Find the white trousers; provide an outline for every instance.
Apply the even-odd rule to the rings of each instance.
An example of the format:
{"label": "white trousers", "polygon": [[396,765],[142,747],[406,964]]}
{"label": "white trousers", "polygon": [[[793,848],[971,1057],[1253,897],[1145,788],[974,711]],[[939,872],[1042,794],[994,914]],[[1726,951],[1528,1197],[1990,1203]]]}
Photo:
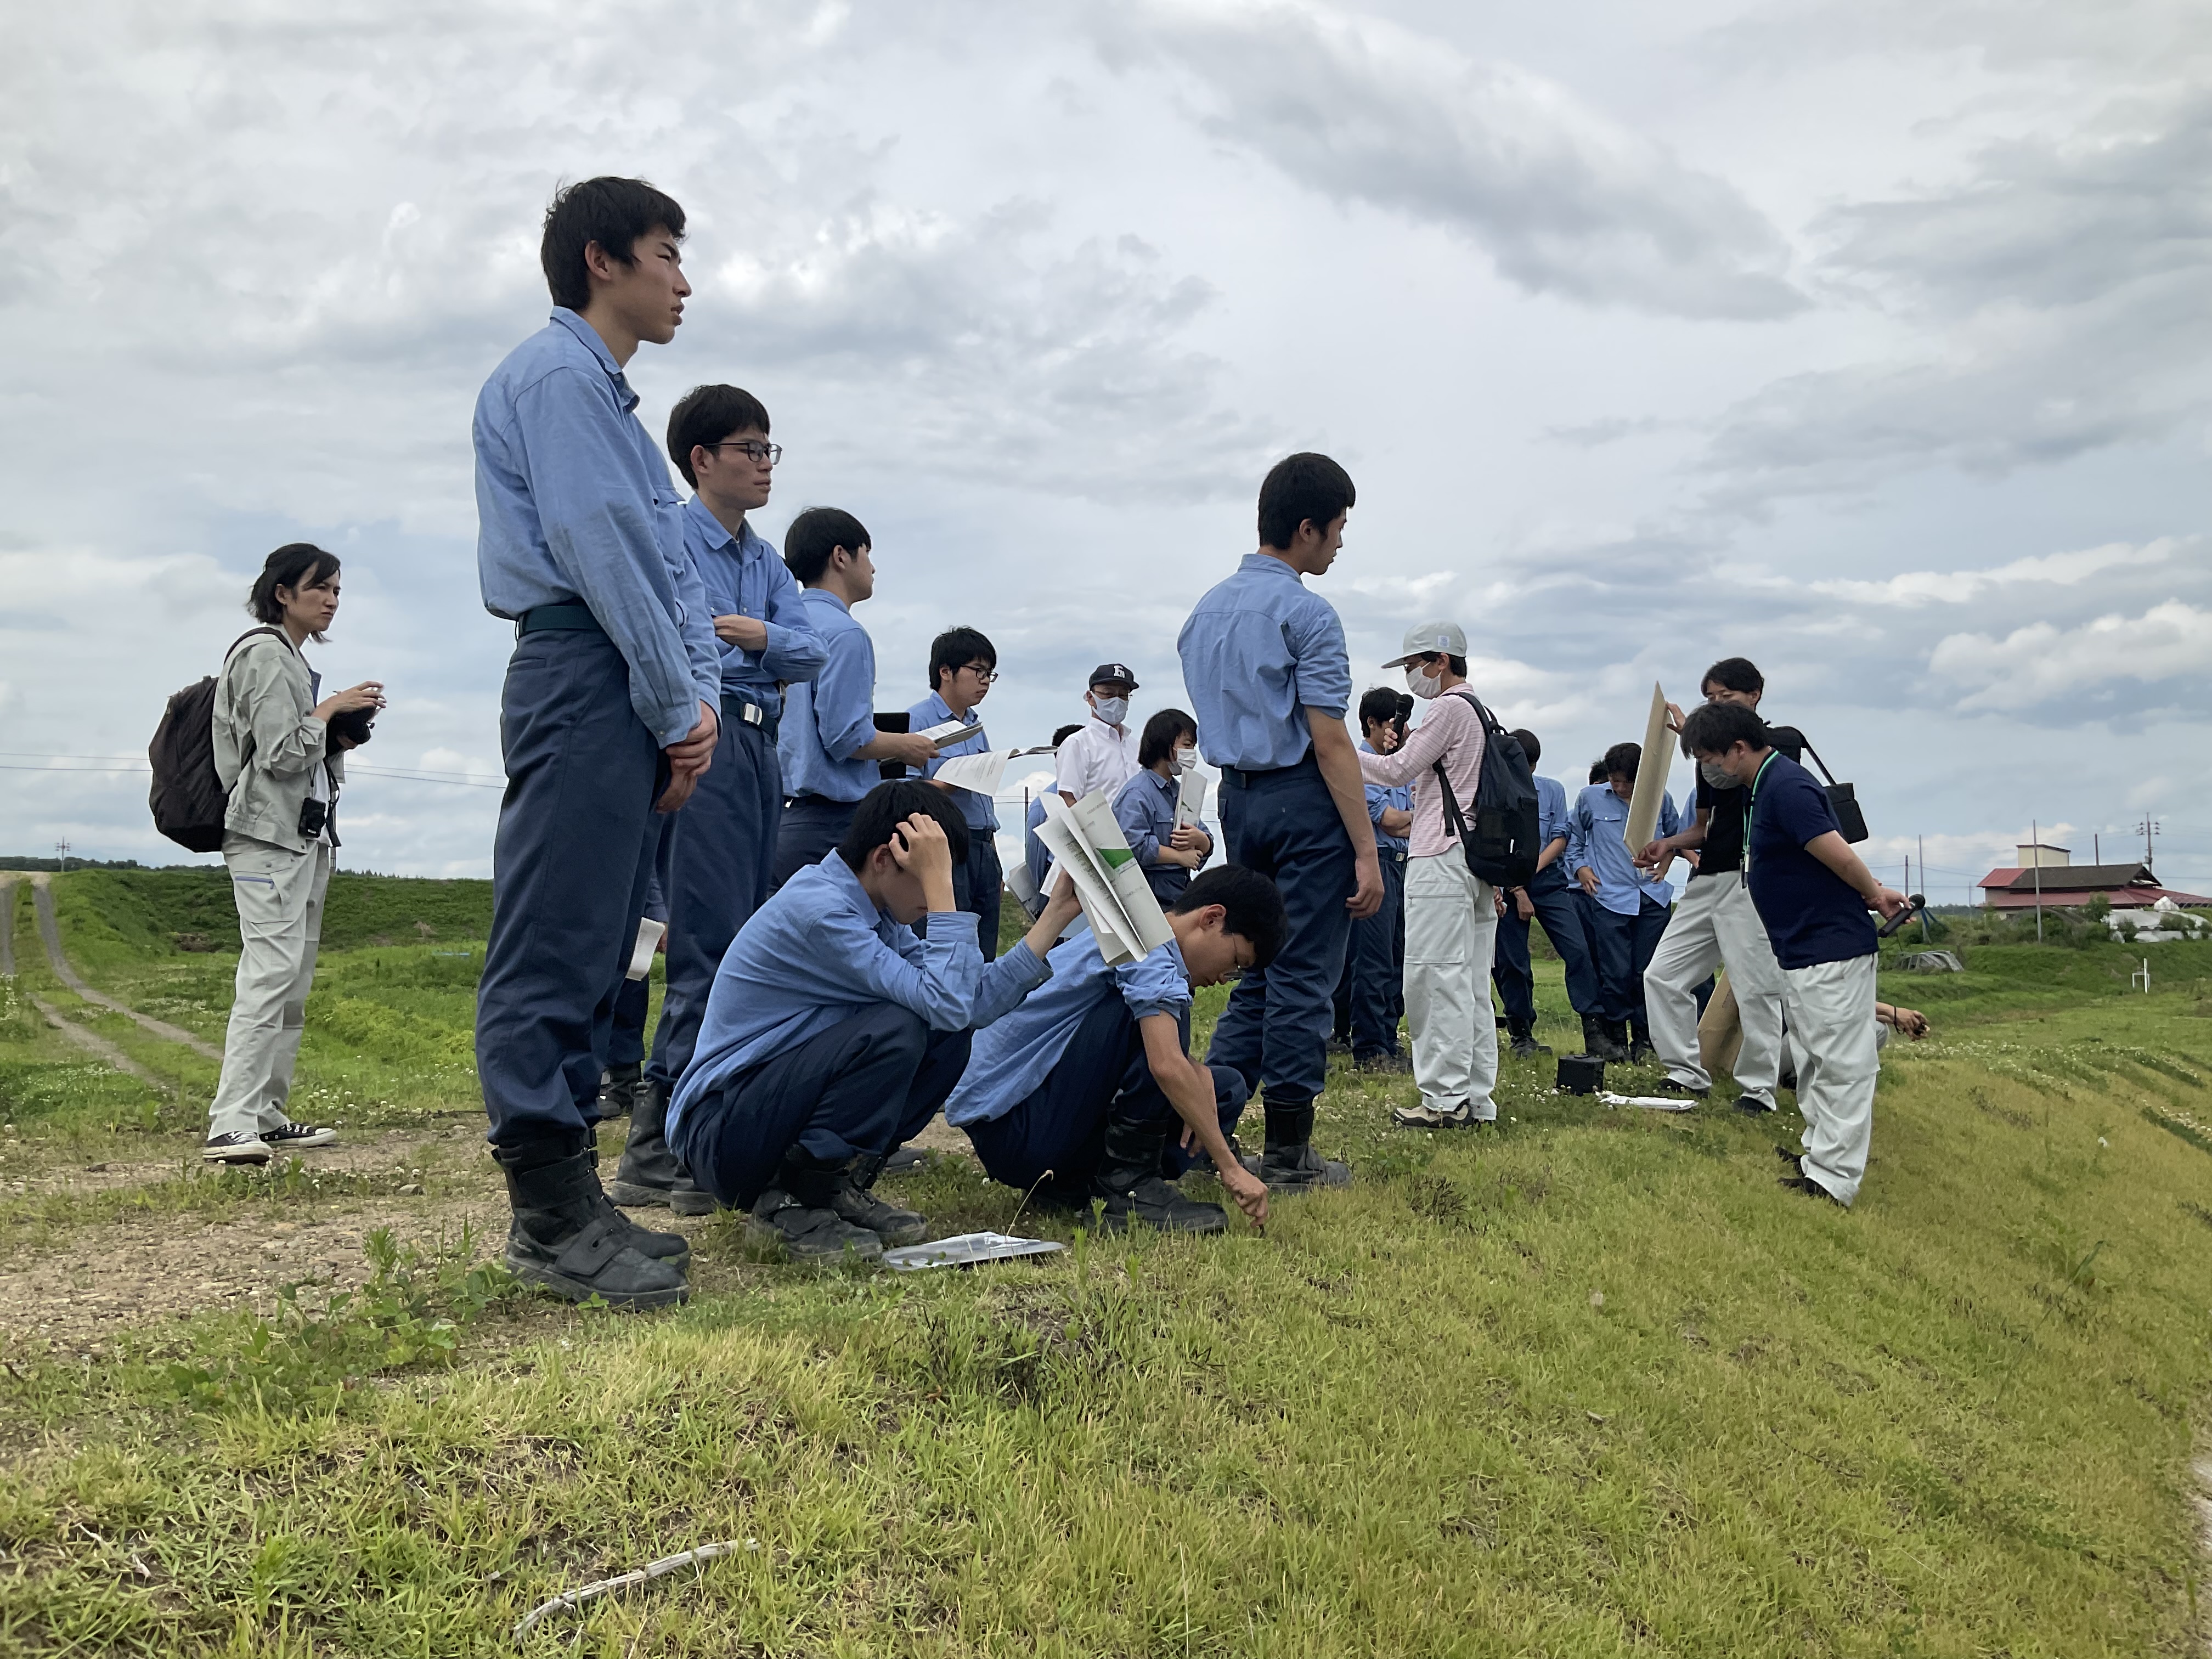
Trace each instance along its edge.
{"label": "white trousers", "polygon": [[304,1010],[313,981],[333,848],[316,842],[303,854],[237,835],[226,835],[222,851],[231,875],[242,941],[220,1082],[210,1114],[210,1136],[279,1127],[288,1121],[287,1104],[304,1027]]}
{"label": "white trousers", "polygon": [[1405,878],[1405,998],[1414,1072],[1424,1107],[1454,1114],[1468,1108],[1477,1119],[1494,1121],[1498,1051],[1491,978],[1497,920],[1492,888],[1473,875],[1457,848],[1436,856],[1408,858]]}
{"label": "white trousers", "polygon": [[1644,1000],[1652,1042],[1673,1080],[1699,1089],[1710,1088],[1712,1079],[1700,1060],[1694,988],[1723,965],[1736,998],[1743,1036],[1733,1074],[1743,1093],[1771,1106],[1783,1062],[1784,1011],[1783,974],[1747,888],[1735,872],[1690,878],[1644,975]]}
{"label": "white trousers", "polygon": [[1871,955],[1784,971],[1784,995],[1796,1063],[1797,1104],[1806,1123],[1802,1171],[1847,1206],[1856,1199],[1868,1160],[1879,1060],[1875,1011],[1876,956]]}

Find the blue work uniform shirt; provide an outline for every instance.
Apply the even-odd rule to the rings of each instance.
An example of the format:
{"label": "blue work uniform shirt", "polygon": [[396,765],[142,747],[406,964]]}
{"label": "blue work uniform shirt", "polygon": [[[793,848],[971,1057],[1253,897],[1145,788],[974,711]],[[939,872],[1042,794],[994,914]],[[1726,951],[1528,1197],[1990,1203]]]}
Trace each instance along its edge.
{"label": "blue work uniform shirt", "polygon": [[786,792],[790,795],[812,794],[847,804],[860,800],[882,779],[878,762],[854,756],[877,736],[872,706],[877,667],[871,638],[838,597],[821,588],[805,588],[800,595],[825,652],[825,661],[813,680],[791,684],[778,740],[778,755]]}
{"label": "blue work uniform shirt", "polygon": [[1217,766],[1257,772],[1289,767],[1302,761],[1312,748],[1307,707],[1340,720],[1350,703],[1352,678],[1342,624],[1332,605],[1304,586],[1300,574],[1279,558],[1258,552],[1244,557],[1236,572],[1204,594],[1180,631],[1178,651],[1206,760]]}
{"label": "blue work uniform shirt", "polygon": [[[1153,894],[1166,907],[1179,899],[1195,872],[1176,865],[1155,863],[1159,852],[1173,837],[1182,779],[1177,776],[1164,777],[1148,768],[1140,770],[1122,785],[1113,801],[1113,814]],[[1201,821],[1196,827],[1215,841],[1213,830]]]}
{"label": "blue work uniform shirt", "polygon": [[[1364,786],[1369,815],[1373,824],[1378,852],[1406,853],[1409,847],[1408,836],[1386,834],[1382,828],[1382,813],[1389,809],[1412,813],[1413,788],[1411,785],[1385,786],[1370,782]],[[1362,753],[1378,754],[1364,738],[1358,745]]]}
{"label": "blue work uniform shirt", "polygon": [[[956,716],[940,694],[933,693],[908,709],[909,731],[919,732],[955,719],[980,726],[977,735],[939,746],[939,757],[919,770],[908,769],[912,776],[933,776],[944,759],[982,752],[988,747],[988,737],[981,728],[981,715],[974,709],[963,716]],[[981,792],[956,787],[948,791],[952,802],[960,809],[964,824],[970,830],[994,835],[999,827],[994,797]]]}
{"label": "blue work uniform shirt", "polygon": [[1746,871],[1753,902],[1766,928],[1779,965],[1786,970],[1869,956],[1878,949],[1876,927],[1863,896],[1805,848],[1822,834],[1841,830],[1825,789],[1805,768],[1778,750],[1764,765],[1751,791]]}
{"label": "blue work uniform shirt", "polygon": [[709,994],[695,1054],[670,1104],[665,1133],[675,1143],[683,1115],[691,1103],[741,1072],[783,1054],[874,1005],[890,1002],[913,1012],[935,1030],[953,1031],[991,1024],[1048,977],[1051,969],[1023,943],[986,965],[978,945],[978,917],[966,911],[933,913],[921,935],[879,909],[841,856],[834,852],[798,872],[746,921],[722,960]]}
{"label": "blue work uniform shirt", "polygon": [[747,526],[733,536],[695,495],[684,509],[686,550],[700,572],[711,617],[737,614],[763,622],[768,634],[763,649],[754,652],[720,640],[721,690],[746,695],[772,715],[780,714],[785,697],[779,684],[811,681],[825,665],[827,652],[798,584],[773,544]]}
{"label": "blue work uniform shirt", "polygon": [[509,620],[544,605],[586,605],[628,663],[631,707],[661,747],[683,740],[700,721],[699,702],[720,707],[719,650],[700,574],[686,550],[680,502],[661,455],[633,412],[640,400],[595,330],[574,311],[556,307],[547,325],[519,345],[494,371],[478,395],[472,422],[481,593],[487,611]]}
{"label": "blue work uniform shirt", "polygon": [[[1539,832],[1538,848],[1539,854],[1555,840],[1570,836],[1571,830],[1565,786],[1556,779],[1537,775],[1533,781],[1538,800]],[[1565,865],[1567,852],[1564,851],[1548,869]]]}
{"label": "blue work uniform shirt", "polygon": [[1109,969],[1103,962],[1095,935],[1086,931],[1062,941],[1048,956],[1051,981],[975,1038],[967,1070],[945,1106],[946,1122],[956,1127],[1000,1118],[1042,1085],[1091,1010],[1118,990],[1134,1020],[1161,1012],[1176,1016],[1187,1053],[1191,994],[1188,969],[1176,942],[1171,939],[1141,957]]}
{"label": "blue work uniform shirt", "polygon": [[[1033,881],[1041,892],[1052,862],[1052,855],[1037,834],[1038,828],[1045,822],[1046,810],[1043,793],[1031,799],[1025,814],[1024,842],[1024,860]],[[1055,778],[1045,793],[1058,793],[1058,781]]]}
{"label": "blue work uniform shirt", "polygon": [[[1623,837],[1630,805],[1605,784],[1585,787],[1568,816],[1569,845],[1565,857],[1570,876],[1587,866],[1598,878],[1597,902],[1614,914],[1634,915],[1647,901],[1664,909],[1672,904],[1673,885],[1635,867]],[[1677,832],[1680,821],[1670,793],[1663,794],[1656,833],[1662,837]]]}

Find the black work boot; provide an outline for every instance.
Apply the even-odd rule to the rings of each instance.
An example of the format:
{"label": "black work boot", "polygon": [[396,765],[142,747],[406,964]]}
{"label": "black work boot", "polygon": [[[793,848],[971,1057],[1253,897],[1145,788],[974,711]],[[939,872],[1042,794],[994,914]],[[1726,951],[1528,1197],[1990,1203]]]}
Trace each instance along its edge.
{"label": "black work boot", "polygon": [[879,1198],[872,1190],[886,1161],[879,1156],[857,1159],[832,1193],[830,1207],[844,1221],[872,1232],[884,1245],[896,1247],[921,1242],[928,1234],[930,1224],[925,1216]]}
{"label": "black work boot", "polygon": [[614,1179],[606,1189],[616,1204],[630,1206],[665,1206],[680,1216],[711,1215],[718,1206],[713,1197],[696,1187],[665,1139],[665,1128],[669,1097],[665,1085],[650,1081],[643,1086],[633,1110],[627,1144]]}
{"label": "black work boot", "polygon": [[630,1230],[607,1212],[589,1147],[562,1139],[494,1151],[507,1181],[513,1213],[504,1262],[518,1279],[545,1287],[566,1299],[582,1303],[596,1296],[610,1306],[628,1310],[681,1304],[689,1295],[682,1267],[641,1254],[629,1243]]}
{"label": "black work boot", "polygon": [[1625,1047],[1615,1043],[1610,1036],[1606,1021],[1599,1015],[1583,1014],[1582,1019],[1585,1055],[1613,1063],[1624,1062],[1627,1057]]}
{"label": "black work boot", "polygon": [[[629,1218],[601,1187],[599,1201],[603,1213],[627,1233],[626,1242],[641,1255],[666,1262],[680,1270],[686,1268],[690,1251],[688,1241],[681,1234],[649,1230]],[[600,1151],[596,1133],[586,1132],[595,1181],[600,1160]]]}
{"label": "black work boot", "polygon": [[1656,1052],[1647,1029],[1639,1024],[1633,1027],[1632,1036],[1628,1048],[1628,1058],[1631,1064],[1639,1064],[1655,1056]]}
{"label": "black work boot", "polygon": [[1265,1101],[1265,1139],[1262,1154],[1249,1167],[1274,1194],[1284,1194],[1349,1185],[1352,1174],[1347,1165],[1321,1158],[1310,1146],[1315,1112],[1311,1102],[1287,1103]]}
{"label": "black work boot", "polygon": [[846,1220],[831,1206],[848,1175],[842,1166],[827,1169],[787,1155],[774,1183],[761,1193],[752,1206],[744,1231],[754,1243],[778,1249],[793,1261],[819,1266],[834,1265],[850,1259],[864,1261],[880,1261],[884,1243],[873,1231]]}
{"label": "black work boot", "polygon": [[1163,1178],[1159,1172],[1162,1154],[1170,1135],[1166,1123],[1143,1123],[1109,1116],[1103,1133],[1102,1161],[1093,1180],[1093,1192],[1104,1203],[1101,1224],[1105,1230],[1121,1232],[1134,1223],[1169,1232],[1212,1233],[1227,1230],[1226,1214],[1220,1206],[1185,1199],[1180,1188]]}
{"label": "black work boot", "polygon": [[633,1110],[641,1086],[641,1063],[634,1061],[609,1066],[603,1074],[599,1101],[599,1114],[602,1119],[628,1115]]}
{"label": "black work boot", "polygon": [[1510,1021],[1510,1052],[1515,1057],[1531,1058],[1553,1052],[1549,1047],[1537,1042],[1533,1036],[1533,1022],[1522,1020]]}

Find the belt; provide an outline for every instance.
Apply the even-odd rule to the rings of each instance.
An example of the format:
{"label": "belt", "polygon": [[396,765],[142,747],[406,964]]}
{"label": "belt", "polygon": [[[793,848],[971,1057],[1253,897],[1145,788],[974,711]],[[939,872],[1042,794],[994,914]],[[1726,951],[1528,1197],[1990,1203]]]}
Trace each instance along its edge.
{"label": "belt", "polygon": [[532,608],[516,620],[517,636],[543,631],[588,632],[604,634],[604,629],[587,605],[579,601],[552,603]]}
{"label": "belt", "polygon": [[1318,767],[1312,750],[1309,750],[1298,761],[1280,768],[1254,769],[1224,766],[1221,769],[1224,782],[1246,787],[1262,780],[1299,772],[1317,772]]}
{"label": "belt", "polygon": [[743,693],[725,691],[720,698],[723,714],[740,725],[760,728],[767,741],[772,744],[777,739],[781,714],[771,711],[757,700]]}
{"label": "belt", "polygon": [[1401,863],[1407,862],[1408,853],[1404,850],[1391,848],[1378,848],[1378,859]]}

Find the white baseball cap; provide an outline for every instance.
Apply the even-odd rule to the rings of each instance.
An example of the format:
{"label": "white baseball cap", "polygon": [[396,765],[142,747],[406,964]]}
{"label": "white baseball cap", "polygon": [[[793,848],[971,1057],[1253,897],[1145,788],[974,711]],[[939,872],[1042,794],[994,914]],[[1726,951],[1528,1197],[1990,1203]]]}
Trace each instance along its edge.
{"label": "white baseball cap", "polygon": [[1457,624],[1444,618],[1423,622],[1408,629],[1403,638],[1403,654],[1380,665],[1384,668],[1400,667],[1420,657],[1440,653],[1465,659],[1468,652],[1464,630]]}

